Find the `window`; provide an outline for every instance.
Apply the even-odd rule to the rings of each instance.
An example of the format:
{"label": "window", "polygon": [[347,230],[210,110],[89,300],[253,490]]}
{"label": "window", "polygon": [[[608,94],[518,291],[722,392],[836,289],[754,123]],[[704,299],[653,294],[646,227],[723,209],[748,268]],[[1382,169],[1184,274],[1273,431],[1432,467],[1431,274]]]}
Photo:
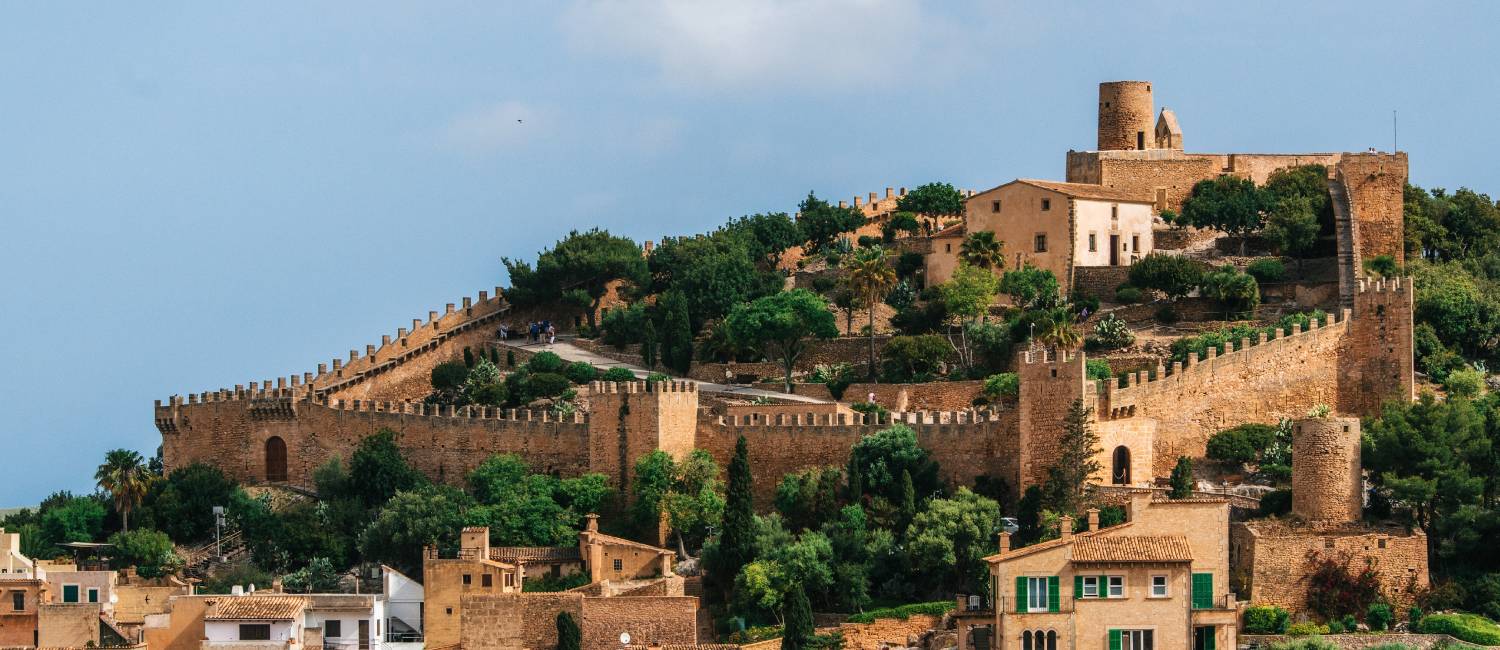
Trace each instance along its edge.
{"label": "window", "polygon": [[482,587],[489,588],[493,586],[493,575],[485,573],[481,577]]}
{"label": "window", "polygon": [[613,559],[613,569],[618,572],[623,570],[623,564],[621,559]]}
{"label": "window", "polygon": [[1151,578],[1151,596],[1157,598],[1169,596],[1167,576],[1163,575],[1153,575]]}
{"label": "window", "polygon": [[1097,598],[1099,595],[1099,578],[1096,576],[1081,577],[1081,597],[1090,598]]}
{"label": "window", "polygon": [[21,611],[25,610],[25,592],[20,591],[12,592],[12,605],[14,611]]}
{"label": "window", "polygon": [[75,584],[63,584],[63,603],[75,603],[79,602],[79,585]]}
{"label": "window", "polygon": [[1118,220],[1119,214],[1118,205],[1111,205],[1111,220]]}
{"label": "window", "polygon": [[468,586],[472,584],[472,576],[469,574],[462,574],[462,583],[464,586]]}
{"label": "window", "polygon": [[1051,630],[1044,631],[1042,630],[1027,630],[1022,633],[1022,648],[1025,650],[1057,650],[1057,635],[1055,631]]}
{"label": "window", "polygon": [[1035,252],[1041,253],[1047,251],[1047,245],[1046,234],[1040,233],[1035,235],[1034,240],[1034,248]]}
{"label": "window", "polygon": [[1124,598],[1124,580],[1123,576],[1108,576],[1107,580],[1108,588],[1108,597],[1113,598]]}
{"label": "window", "polygon": [[514,586],[514,582],[515,574],[507,573],[505,576],[504,586],[509,588]]}
{"label": "window", "polygon": [[950,253],[952,252],[951,246],[951,242],[949,243],[945,243],[945,252]]}
{"label": "window", "polygon": [[1016,578],[1017,594],[1016,598],[1017,612],[1056,612],[1060,611],[1058,576],[1026,577],[1022,576]]}
{"label": "window", "polygon": [[239,624],[239,641],[266,641],[270,640],[270,624]]}
{"label": "window", "polygon": [[1088,235],[1088,252],[1097,252],[1097,234],[1091,231]]}
{"label": "window", "polygon": [[337,638],[342,636],[341,625],[341,620],[331,619],[324,621],[324,636],[327,638]]}
{"label": "window", "polygon": [[87,591],[87,602],[92,603],[99,603],[99,590],[96,588],[89,588]]}
{"label": "window", "polygon": [[1109,650],[1154,650],[1154,630],[1109,630]]}
{"label": "window", "polygon": [[1130,250],[1134,252],[1140,252],[1139,235],[1132,235],[1131,240],[1130,246]]}
{"label": "window", "polygon": [[1212,609],[1214,599],[1213,586],[1213,573],[1193,573],[1192,578],[1192,609]]}
{"label": "window", "polygon": [[1387,540],[1383,538],[1377,540],[1378,548],[1383,549],[1387,548]]}
{"label": "window", "polygon": [[1001,201],[996,200],[991,203],[992,213],[997,213],[1001,212]]}
{"label": "window", "polygon": [[1049,198],[1042,198],[1041,201],[1041,211],[1050,211],[1051,202]]}

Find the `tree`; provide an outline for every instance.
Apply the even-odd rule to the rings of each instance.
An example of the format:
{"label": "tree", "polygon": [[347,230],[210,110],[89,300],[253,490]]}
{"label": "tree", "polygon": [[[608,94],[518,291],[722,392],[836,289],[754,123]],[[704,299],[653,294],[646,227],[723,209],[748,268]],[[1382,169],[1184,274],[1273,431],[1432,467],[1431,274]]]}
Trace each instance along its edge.
{"label": "tree", "polygon": [[833,242],[838,236],[856,229],[865,223],[865,219],[858,209],[850,207],[837,207],[819,199],[811,192],[800,204],[797,222],[803,240],[807,242],[810,250],[821,250]]}
{"label": "tree", "polygon": [[581,629],[570,613],[561,610],[556,617],[556,626],[558,637],[557,650],[581,650]]}
{"label": "tree", "polygon": [[98,540],[102,532],[106,509],[99,500],[89,497],[72,497],[64,504],[46,509],[41,516],[40,524],[44,537],[55,544],[74,542],[93,542]]}
{"label": "tree", "polygon": [[1271,173],[1261,190],[1265,205],[1272,210],[1284,201],[1291,200],[1305,204],[1315,226],[1314,234],[1333,234],[1335,228],[1333,207],[1328,188],[1328,169],[1322,165],[1304,165],[1279,169]]}
{"label": "tree", "polygon": [[784,650],[802,650],[809,647],[807,643],[814,633],[814,625],[811,606],[804,586],[799,582],[788,592],[785,607],[785,622],[783,636],[780,647]]}
{"label": "tree", "polygon": [[726,503],[723,494],[724,487],[719,478],[719,467],[707,450],[695,449],[681,462],[676,464],[672,484],[661,501],[668,516],[668,522],[677,538],[679,554],[688,558],[687,542],[700,543],[706,538],[710,530],[721,524]]}
{"label": "tree", "polygon": [[1290,197],[1281,199],[1272,205],[1268,214],[1263,234],[1282,254],[1296,259],[1300,269],[1301,259],[1309,254],[1316,244],[1320,227],[1312,200],[1305,197]]}
{"label": "tree", "polygon": [[940,216],[956,216],[964,213],[964,199],[962,193],[948,183],[927,183],[912,190],[898,199],[897,210],[933,217]]}
{"label": "tree", "polygon": [[1065,306],[1051,308],[1045,313],[1043,318],[1038,321],[1039,329],[1037,336],[1038,341],[1046,345],[1059,349],[1074,349],[1080,344],[1082,337],[1074,322],[1074,316],[1071,310]]}
{"label": "tree", "polygon": [[586,310],[589,327],[597,328],[597,314],[600,302],[613,281],[624,280],[638,284],[647,279],[647,267],[640,248],[632,239],[612,235],[596,228],[585,232],[573,231],[551,249],[540,253],[534,271],[529,264],[503,258],[513,286],[506,298],[519,306],[531,306],[553,301],[567,300]]}
{"label": "tree", "polygon": [[780,290],[783,283],[782,275],[773,268],[759,268],[756,254],[751,251],[758,246],[746,232],[723,229],[709,236],[668,239],[654,249],[648,261],[651,276],[650,291],[661,296],[672,290],[680,293],[686,301],[692,331],[695,336],[708,321],[719,320],[737,305]]}
{"label": "tree", "polygon": [[508,398],[508,390],[499,369],[487,359],[482,358],[476,364],[465,380],[463,391],[464,403],[495,407],[504,405]]}
{"label": "tree", "polygon": [[1183,203],[1182,213],[1176,221],[1201,228],[1211,228],[1240,238],[1240,255],[1246,255],[1246,235],[1262,228],[1264,221],[1265,198],[1252,180],[1229,175],[1222,175],[1216,178],[1200,181],[1194,185],[1191,195]]}
{"label": "tree", "polygon": [[647,369],[655,368],[658,360],[658,336],[652,319],[646,318],[643,324],[641,351],[643,362]]}
{"label": "tree", "polygon": [[129,515],[143,500],[149,488],[152,478],[145,466],[142,456],[136,451],[124,449],[115,449],[107,452],[105,462],[98,467],[94,476],[98,487],[108,493],[115,508],[122,516],[122,530],[129,531]]}
{"label": "tree", "polygon": [[669,369],[683,375],[687,373],[691,365],[693,354],[693,330],[690,323],[686,300],[677,291],[670,291],[661,297],[661,309],[664,313],[664,333],[662,351],[662,360]]}
{"label": "tree", "polygon": [[913,578],[928,591],[940,591],[944,593],[985,593],[988,578],[987,566],[983,559],[987,552],[993,551],[994,534],[1000,529],[1000,506],[994,500],[975,494],[965,487],[948,499],[933,499],[912,521],[906,533]]}
{"label": "tree", "polygon": [[915,431],[903,424],[895,424],[890,427],[862,437],[851,449],[850,458],[851,474],[858,471],[865,493],[880,496],[894,503],[900,501],[904,490],[901,477],[904,471],[910,475],[919,501],[939,491],[941,487],[937,463],[931,459],[929,453],[917,443]]}
{"label": "tree", "polygon": [[137,530],[117,532],[108,539],[113,548],[112,566],[117,569],[134,566],[141,577],[154,578],[174,573],[182,568],[183,560],[175,552],[172,540],[163,532],[150,529],[138,528]]}
{"label": "tree", "polygon": [[224,475],[218,468],[199,462],[175,469],[162,481],[156,483],[148,494],[142,509],[151,527],[163,531],[178,544],[190,544],[209,539],[214,532],[215,521],[212,511],[214,506],[229,506],[231,500],[239,490],[238,484]]}
{"label": "tree", "polygon": [[1192,468],[1192,460],[1185,456],[1180,456],[1171,472],[1169,481],[1171,488],[1169,495],[1170,499],[1183,499],[1192,496],[1193,487]]}
{"label": "tree", "polygon": [[952,353],[954,349],[950,342],[942,336],[932,335],[904,336],[891,337],[881,352],[882,362],[882,376],[885,381],[896,382],[923,382],[933,380],[939,372],[944,362]]}
{"label": "tree", "polygon": [[1086,407],[1081,399],[1075,399],[1070,405],[1064,421],[1063,432],[1058,442],[1059,454],[1054,464],[1047,469],[1043,490],[1043,508],[1060,513],[1076,513],[1089,498],[1091,491],[1090,480],[1103,468],[1097,459],[1100,453],[1099,438],[1091,425],[1092,408]]}
{"label": "tree", "polygon": [[1432,540],[1430,550],[1434,552],[1444,542],[1435,524],[1440,518],[1465,506],[1479,503],[1484,493],[1486,472],[1492,472],[1492,442],[1485,432],[1485,419],[1470,400],[1460,398],[1439,403],[1427,392],[1416,403],[1386,402],[1378,416],[1366,425],[1361,460],[1372,478],[1377,494],[1410,516],[1411,521],[1422,528]]}
{"label": "tree", "polygon": [[843,480],[843,472],[836,467],[807,468],[800,472],[786,474],[778,485],[774,498],[774,505],[792,531],[816,529],[825,522],[830,521],[838,516],[839,502],[839,487]]}
{"label": "tree", "polygon": [[351,457],[349,487],[355,496],[368,508],[377,508],[398,492],[413,489],[428,483],[427,477],[409,464],[396,443],[398,433],[389,429],[382,429],[362,439]]}
{"label": "tree", "polygon": [[782,254],[788,249],[799,244],[804,240],[796,222],[785,213],[769,213],[744,217],[730,222],[725,228],[730,231],[736,231],[745,234],[753,255],[757,256],[766,268],[773,269],[779,264]]}
{"label": "tree", "polygon": [[1226,316],[1245,318],[1252,316],[1260,301],[1259,285],[1255,278],[1237,270],[1233,265],[1226,265],[1203,275],[1201,294],[1218,302],[1227,311]]}
{"label": "tree", "polygon": [[960,352],[960,359],[965,368],[972,368],[974,362],[973,353],[967,338],[968,326],[983,317],[987,316],[1000,282],[990,271],[960,263],[949,281],[940,285],[938,289],[948,312],[959,319],[960,343],[954,346]]}
{"label": "tree", "polygon": [[283,588],[290,593],[335,593],[339,591],[339,572],[328,558],[320,557],[313,557],[307,565],[296,571],[283,577]]}
{"label": "tree", "polygon": [[961,243],[959,257],[964,263],[979,268],[996,271],[1001,271],[1005,268],[1004,242],[996,239],[994,231],[976,231],[968,234]]}
{"label": "tree", "polygon": [[1129,281],[1132,286],[1160,291],[1173,301],[1185,296],[1200,284],[1202,279],[1202,268],[1198,263],[1183,256],[1152,252],[1131,266],[1129,272]]}
{"label": "tree", "polygon": [[738,306],[729,315],[725,324],[732,341],[745,347],[755,348],[768,358],[775,358],[781,362],[784,370],[784,383],[786,392],[791,393],[792,375],[796,362],[806,350],[809,338],[829,339],[838,335],[834,317],[820,297],[805,289],[796,289],[757,299],[751,303]]}
{"label": "tree", "polygon": [[560,479],[547,474],[533,473],[525,461],[513,454],[497,454],[489,457],[467,476],[467,480],[477,505],[471,513],[470,521],[483,523],[491,529],[491,538],[499,544],[521,546],[546,546],[563,545],[575,540],[587,514],[598,511],[608,494],[607,479],[601,474],[586,474],[576,478]]}
{"label": "tree", "polygon": [[897,279],[895,271],[888,263],[885,252],[880,246],[861,250],[847,257],[844,262],[845,279],[849,288],[857,303],[868,310],[869,324],[868,350],[869,354],[868,375],[873,377],[875,373],[875,331],[874,310],[884,296],[895,286]]}
{"label": "tree", "polygon": [[1056,277],[1050,270],[1040,269],[1028,263],[1018,269],[1005,272],[1001,279],[999,290],[1009,296],[1015,306],[1025,310],[1048,309],[1057,305],[1061,295],[1059,282]]}
{"label": "tree", "polygon": [[720,602],[729,602],[736,578],[742,569],[754,559],[754,525],[752,480],[746,439],[741,435],[737,440],[735,452],[728,469],[728,481],[722,531],[716,549],[709,564],[709,578],[718,589],[713,591],[718,597]]}
{"label": "tree", "polygon": [[920,225],[916,219],[916,215],[910,212],[895,212],[882,227],[882,234],[885,242],[892,242],[896,237],[897,233],[903,232],[913,235],[920,232]]}
{"label": "tree", "polygon": [[416,489],[397,493],[388,500],[360,537],[359,549],[367,561],[386,563],[408,574],[418,571],[422,565],[422,549],[429,545],[436,545],[440,551],[451,552],[456,550],[458,531],[468,523],[465,515],[474,503],[469,496],[455,487],[443,485],[426,485]]}

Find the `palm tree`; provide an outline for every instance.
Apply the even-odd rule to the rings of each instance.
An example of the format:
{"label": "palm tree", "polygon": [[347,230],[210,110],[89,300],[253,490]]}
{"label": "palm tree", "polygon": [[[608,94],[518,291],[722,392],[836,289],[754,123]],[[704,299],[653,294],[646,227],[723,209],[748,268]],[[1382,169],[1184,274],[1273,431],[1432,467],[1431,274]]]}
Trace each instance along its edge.
{"label": "palm tree", "polygon": [[977,231],[968,234],[961,244],[960,255],[961,260],[975,267],[997,270],[1003,270],[1005,265],[1004,250],[1004,242],[995,238],[994,231]]}
{"label": "palm tree", "polygon": [[875,307],[896,284],[898,280],[895,270],[888,264],[884,250],[877,246],[858,251],[846,257],[843,265],[846,283],[857,302],[868,310],[869,318],[869,376],[875,375],[875,335],[874,312]]}
{"label": "palm tree", "polygon": [[98,467],[95,476],[98,486],[109,494],[117,510],[121,513],[123,530],[129,531],[128,523],[130,511],[142,501],[150,485],[151,478],[141,455],[137,452],[125,449],[116,449],[108,452],[104,463]]}
{"label": "palm tree", "polygon": [[1055,308],[1049,311],[1045,320],[1041,324],[1041,332],[1036,336],[1040,342],[1058,349],[1072,349],[1077,347],[1081,341],[1081,336],[1078,329],[1074,324],[1073,315],[1067,306]]}

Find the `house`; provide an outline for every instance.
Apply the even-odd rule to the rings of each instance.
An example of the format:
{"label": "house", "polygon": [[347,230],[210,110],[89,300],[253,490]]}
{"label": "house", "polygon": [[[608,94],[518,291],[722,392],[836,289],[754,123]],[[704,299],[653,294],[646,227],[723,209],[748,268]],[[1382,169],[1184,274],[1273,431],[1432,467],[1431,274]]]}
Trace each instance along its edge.
{"label": "house", "polygon": [[443,557],[435,546],[425,549],[423,565],[424,610],[423,623],[425,642],[432,647],[444,647],[459,643],[460,623],[463,617],[462,598],[471,593],[521,593],[524,575],[517,565],[497,561],[490,558],[489,531],[488,527],[464,527],[460,534],[460,547],[455,557]]}
{"label": "house", "polygon": [[381,596],[368,594],[308,594],[306,602],[304,628],[321,630],[322,646],[328,650],[378,650],[382,648],[387,630],[385,601]]}
{"label": "house", "polygon": [[321,645],[321,640],[315,638],[316,643],[307,643],[304,637],[306,611],[309,599],[300,596],[251,594],[224,596],[205,600],[203,614],[202,650],[243,650],[247,648],[297,650],[301,648]]}
{"label": "house", "polygon": [[598,529],[598,516],[590,513],[587,517],[586,529],[579,533],[579,551],[585,562],[593,582],[651,579],[673,575],[672,567],[675,552],[662,548],[600,533]]}
{"label": "house", "polygon": [[490,551],[490,559],[516,565],[523,571],[525,579],[556,579],[581,573],[583,569],[582,556],[578,547],[493,547]]}
{"label": "house", "polygon": [[950,227],[934,235],[926,264],[928,285],[945,281],[957,265],[960,241],[967,232],[991,231],[1003,243],[1007,268],[1014,269],[1027,264],[1053,272],[1065,290],[1074,288],[1079,269],[1115,267],[1114,275],[1123,277],[1123,269],[1153,250],[1152,226],[1155,215],[1151,198],[1138,192],[1084,183],[1071,183],[1030,179],[1018,179],[968,197],[965,202],[965,218],[961,231]]}
{"label": "house", "polygon": [[21,553],[19,533],[7,532],[0,527],[0,647],[15,646],[37,646],[39,641],[39,613],[41,606],[49,597],[45,570],[37,566],[35,562]]}
{"label": "house", "polygon": [[386,640],[393,642],[422,642],[425,592],[423,585],[397,570],[382,564],[382,590],[385,601],[386,625]]}
{"label": "house", "polygon": [[964,223],[958,223],[947,227],[929,236],[927,253],[924,257],[923,280],[928,287],[949,281],[957,267],[962,243],[967,231]]}
{"label": "house", "polygon": [[1008,533],[1001,533],[999,553],[987,558],[995,592],[994,647],[1005,650],[1138,650],[1173,649],[1210,650],[1236,647],[1237,604],[1228,587],[1228,500],[1212,498],[1156,500],[1148,489],[1130,493],[1127,522],[1101,529],[1096,508],[1089,510],[1086,529],[1074,534],[1072,518],[1063,517],[1058,538],[1011,550]]}

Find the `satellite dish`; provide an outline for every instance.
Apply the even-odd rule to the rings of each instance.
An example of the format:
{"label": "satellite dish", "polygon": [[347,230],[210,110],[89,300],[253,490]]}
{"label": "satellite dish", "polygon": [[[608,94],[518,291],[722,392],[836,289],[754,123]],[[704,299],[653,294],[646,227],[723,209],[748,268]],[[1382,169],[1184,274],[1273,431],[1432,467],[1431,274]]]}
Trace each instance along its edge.
{"label": "satellite dish", "polygon": [[619,638],[622,645],[630,645],[631,637],[628,632],[623,632],[625,633],[621,633]]}

